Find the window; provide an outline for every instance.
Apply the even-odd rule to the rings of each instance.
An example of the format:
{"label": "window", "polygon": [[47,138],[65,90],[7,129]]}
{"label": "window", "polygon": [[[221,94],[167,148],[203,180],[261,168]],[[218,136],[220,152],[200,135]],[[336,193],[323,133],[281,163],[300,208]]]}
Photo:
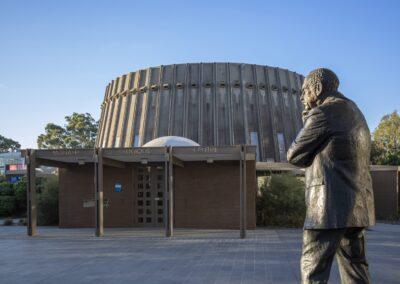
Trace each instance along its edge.
{"label": "window", "polygon": [[256,147],[256,160],[259,161],[260,161],[259,146],[258,133],[256,132],[251,132],[250,135],[251,145],[255,145]]}
{"label": "window", "polygon": [[115,144],[114,142],[114,147],[119,147],[120,143],[120,137],[116,137]]}
{"label": "window", "polygon": [[140,146],[139,135],[135,135],[134,140],[134,145],[132,146],[136,147],[139,147]]}
{"label": "window", "polygon": [[278,145],[280,160],[281,162],[286,161],[286,156],[285,141],[283,133],[277,133]]}

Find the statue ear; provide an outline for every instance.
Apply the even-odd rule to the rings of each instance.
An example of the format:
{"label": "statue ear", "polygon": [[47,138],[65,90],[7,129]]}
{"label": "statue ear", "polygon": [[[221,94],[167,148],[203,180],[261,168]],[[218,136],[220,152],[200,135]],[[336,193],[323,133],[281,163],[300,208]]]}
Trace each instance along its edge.
{"label": "statue ear", "polygon": [[323,86],[321,82],[317,82],[314,86],[316,95],[317,97],[321,94],[323,90]]}

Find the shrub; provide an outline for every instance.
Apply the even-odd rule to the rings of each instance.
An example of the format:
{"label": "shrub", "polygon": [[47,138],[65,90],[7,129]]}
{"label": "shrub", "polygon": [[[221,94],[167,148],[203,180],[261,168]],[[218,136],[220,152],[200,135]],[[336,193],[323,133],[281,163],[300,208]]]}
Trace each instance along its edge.
{"label": "shrub", "polygon": [[6,218],[4,221],[4,226],[12,226],[13,224],[13,219],[9,218]]}
{"label": "shrub", "polygon": [[40,192],[38,195],[38,225],[58,225],[58,176],[51,176],[42,180],[40,186]]}
{"label": "shrub", "polygon": [[15,208],[15,215],[20,216],[26,214],[27,204],[27,184],[26,177],[23,177],[21,180],[14,184],[13,189],[14,187],[15,203],[16,201]]}
{"label": "shrub", "polygon": [[1,195],[0,198],[0,216],[8,216],[13,215],[15,206],[15,198],[14,196],[6,195]]}
{"label": "shrub", "polygon": [[305,187],[303,182],[294,176],[286,174],[274,174],[261,185],[258,197],[257,198],[257,225],[280,226],[303,226],[305,215]]}

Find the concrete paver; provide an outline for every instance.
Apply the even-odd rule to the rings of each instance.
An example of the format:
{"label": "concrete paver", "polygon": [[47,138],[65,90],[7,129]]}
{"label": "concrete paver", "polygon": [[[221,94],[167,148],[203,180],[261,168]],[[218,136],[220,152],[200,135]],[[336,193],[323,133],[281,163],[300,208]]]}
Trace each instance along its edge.
{"label": "concrete paver", "polygon": [[[231,230],[210,230],[176,229],[174,238],[164,238],[164,231],[160,229],[106,229],[104,238],[93,237],[93,229],[62,229],[51,227],[39,227],[38,231],[39,235],[33,238],[26,236],[26,227],[6,227],[0,226],[0,283],[172,283],[300,283],[299,261],[301,248],[302,229],[293,229],[259,228],[254,231],[249,231],[246,240],[239,239],[239,231]],[[373,283],[399,283],[400,275],[400,225],[379,224],[367,232],[368,256]],[[332,270],[330,283],[340,283],[336,263]]]}

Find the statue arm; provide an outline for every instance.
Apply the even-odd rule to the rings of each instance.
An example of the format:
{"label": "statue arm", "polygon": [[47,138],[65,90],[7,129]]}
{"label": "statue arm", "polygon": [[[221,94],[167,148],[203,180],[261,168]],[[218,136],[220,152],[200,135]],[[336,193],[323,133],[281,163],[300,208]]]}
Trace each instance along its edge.
{"label": "statue arm", "polygon": [[329,132],[327,120],[324,114],[321,110],[317,109],[313,109],[306,117],[304,127],[301,129],[296,138],[290,147],[287,153],[287,160],[292,164],[301,167],[307,167],[311,165],[316,155],[320,149],[326,142],[329,137]]}

